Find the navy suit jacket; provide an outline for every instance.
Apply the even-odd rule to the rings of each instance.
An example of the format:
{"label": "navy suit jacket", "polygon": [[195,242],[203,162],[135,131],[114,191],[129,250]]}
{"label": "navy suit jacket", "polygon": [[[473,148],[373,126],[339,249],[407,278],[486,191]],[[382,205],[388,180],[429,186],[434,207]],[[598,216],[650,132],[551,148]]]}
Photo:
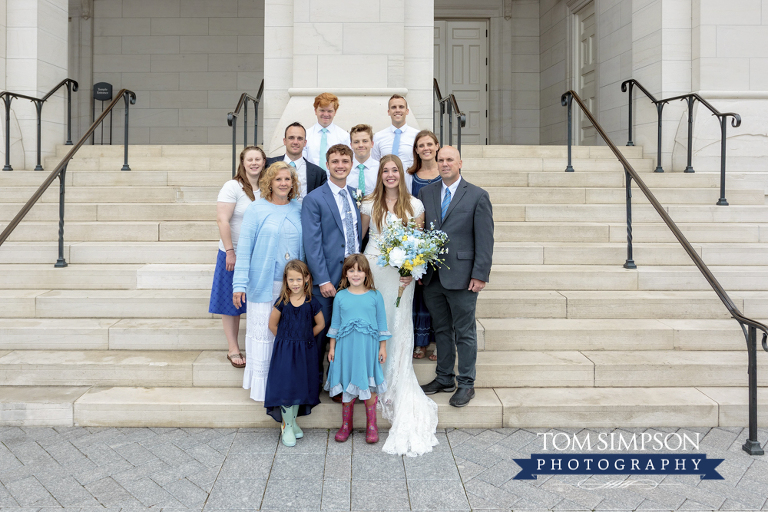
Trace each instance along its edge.
{"label": "navy suit jacket", "polygon": [[[307,182],[307,193],[311,192],[322,185],[327,181],[327,173],[320,167],[310,162],[304,158],[306,166]],[[276,157],[268,158],[266,164],[267,168],[275,162],[283,161],[286,155],[282,155]]]}
{"label": "navy suit jacket", "polygon": [[[330,186],[326,183],[307,195],[303,200],[301,213],[302,225],[302,234],[306,258],[312,276],[314,287],[329,281],[336,288],[341,279],[346,243],[341,216]],[[354,188],[347,185],[347,191],[353,199],[353,208],[357,217],[357,235],[358,245],[361,241],[361,216],[354,200]]]}

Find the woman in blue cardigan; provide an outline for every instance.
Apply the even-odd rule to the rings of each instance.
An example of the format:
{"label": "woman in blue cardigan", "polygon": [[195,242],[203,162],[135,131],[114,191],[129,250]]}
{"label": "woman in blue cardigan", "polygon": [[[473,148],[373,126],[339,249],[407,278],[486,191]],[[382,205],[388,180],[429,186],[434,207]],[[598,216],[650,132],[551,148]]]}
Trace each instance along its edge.
{"label": "woman in blue cardigan", "polygon": [[264,401],[267,378],[273,347],[274,337],[268,326],[271,310],[281,291],[283,273],[286,263],[293,259],[304,259],[299,197],[300,185],[295,170],[282,161],[271,164],[260,181],[260,199],[253,202],[247,209],[243,217],[237,249],[233,280],[233,303],[237,308],[247,299],[246,358],[243,387],[251,390],[250,397],[256,401]]}

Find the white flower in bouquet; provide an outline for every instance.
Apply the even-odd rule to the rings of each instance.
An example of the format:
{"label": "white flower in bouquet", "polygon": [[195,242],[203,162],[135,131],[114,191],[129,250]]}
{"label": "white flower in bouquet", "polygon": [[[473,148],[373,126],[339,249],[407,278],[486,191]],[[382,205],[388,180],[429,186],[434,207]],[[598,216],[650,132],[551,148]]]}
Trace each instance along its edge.
{"label": "white flower in bouquet", "polygon": [[389,261],[391,266],[398,268],[402,266],[406,258],[406,253],[403,249],[399,247],[395,247],[390,251],[389,256]]}

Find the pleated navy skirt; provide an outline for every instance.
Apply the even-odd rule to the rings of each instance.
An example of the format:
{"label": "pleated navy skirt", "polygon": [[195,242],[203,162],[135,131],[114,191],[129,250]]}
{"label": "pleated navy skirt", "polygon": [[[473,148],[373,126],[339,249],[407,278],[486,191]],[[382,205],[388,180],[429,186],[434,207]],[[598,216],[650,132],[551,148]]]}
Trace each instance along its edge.
{"label": "pleated navy skirt", "polygon": [[233,316],[237,316],[246,313],[246,302],[245,300],[240,308],[236,308],[232,302],[233,288],[233,277],[234,271],[226,271],[226,252],[219,250],[218,252],[209,305],[209,313]]}

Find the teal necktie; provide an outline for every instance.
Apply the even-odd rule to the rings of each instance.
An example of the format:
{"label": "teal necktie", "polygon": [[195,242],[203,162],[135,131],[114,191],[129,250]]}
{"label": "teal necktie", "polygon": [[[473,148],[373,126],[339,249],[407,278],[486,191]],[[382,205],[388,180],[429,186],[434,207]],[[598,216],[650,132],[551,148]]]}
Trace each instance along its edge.
{"label": "teal necktie", "polygon": [[360,193],[364,196],[366,192],[365,187],[365,178],[364,171],[365,167],[364,164],[360,164],[357,166],[359,170],[358,185],[358,190],[360,190]]}
{"label": "teal necktie", "polygon": [[320,166],[323,170],[327,171],[326,160],[326,155],[328,147],[327,135],[329,131],[326,127],[321,129],[322,134],[321,139],[319,153],[318,162]]}
{"label": "teal necktie", "polygon": [[451,201],[451,194],[450,189],[446,189],[445,195],[441,205],[441,220],[444,220],[446,213]]}

